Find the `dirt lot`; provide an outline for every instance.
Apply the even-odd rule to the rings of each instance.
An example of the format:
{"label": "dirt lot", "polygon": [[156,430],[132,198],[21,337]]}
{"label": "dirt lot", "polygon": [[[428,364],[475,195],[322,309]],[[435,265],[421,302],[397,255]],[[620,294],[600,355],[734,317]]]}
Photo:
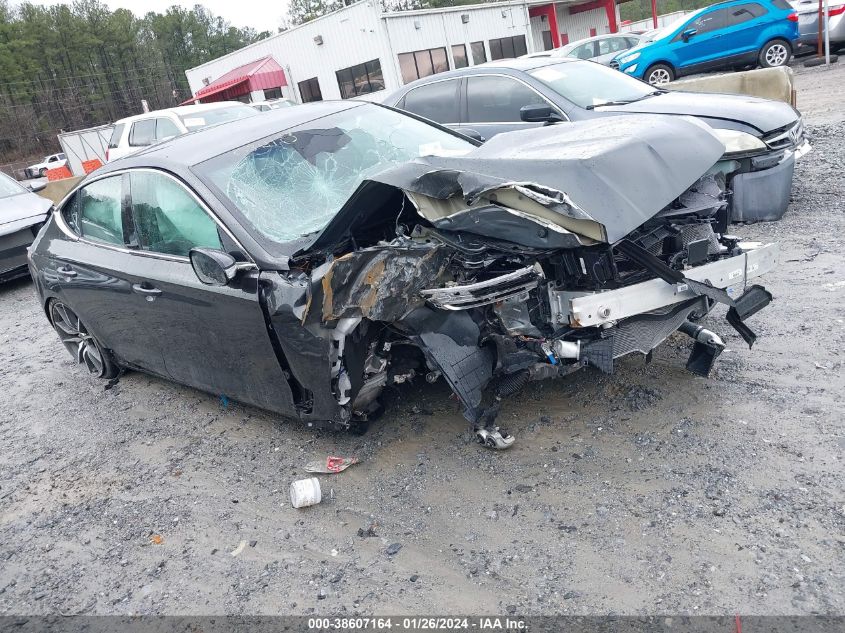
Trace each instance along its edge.
{"label": "dirt lot", "polygon": [[[845,184],[845,63],[831,71],[799,69],[800,98],[815,148],[797,167],[793,204],[781,223],[736,227],[737,234],[782,243],[781,267],[763,280],[777,300],[749,322],[761,338],[751,352],[721,319],[709,318],[729,344],[710,380],[695,377],[683,370],[690,343],[674,337],[657,352],[651,365],[631,357],[613,378],[587,370],[566,381],[536,385],[507,403],[503,419],[518,441],[511,451],[496,453],[476,446],[444,385],[415,385],[393,394],[393,410],[361,437],[309,430],[247,407],[135,373],[106,389],[72,362],[40,311],[29,281],[0,287],[0,338],[6,356],[0,374],[0,614],[438,613],[599,614],[772,614],[845,613],[845,508],[843,454],[845,447],[845,257]],[[358,455],[363,462],[338,476],[323,476],[324,502],[306,510],[291,509],[286,489],[307,461],[329,454]]]}

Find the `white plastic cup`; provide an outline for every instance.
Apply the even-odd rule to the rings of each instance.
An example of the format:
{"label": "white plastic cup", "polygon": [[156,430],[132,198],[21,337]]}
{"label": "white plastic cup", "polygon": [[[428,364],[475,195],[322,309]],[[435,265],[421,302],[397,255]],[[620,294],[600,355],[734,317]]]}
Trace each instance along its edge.
{"label": "white plastic cup", "polygon": [[294,508],[300,508],[315,505],[321,503],[321,489],[319,481],[315,476],[307,479],[298,480],[291,483],[289,490],[290,499],[291,503]]}

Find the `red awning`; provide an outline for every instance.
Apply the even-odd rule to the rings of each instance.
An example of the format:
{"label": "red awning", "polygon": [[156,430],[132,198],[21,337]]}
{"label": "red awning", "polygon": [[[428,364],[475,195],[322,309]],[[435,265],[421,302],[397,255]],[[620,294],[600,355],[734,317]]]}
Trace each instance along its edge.
{"label": "red awning", "polygon": [[188,104],[199,100],[216,101],[234,98],[256,90],[281,87],[287,85],[284,71],[271,55],[238,67],[228,72],[196,92],[194,96],[182,103]]}

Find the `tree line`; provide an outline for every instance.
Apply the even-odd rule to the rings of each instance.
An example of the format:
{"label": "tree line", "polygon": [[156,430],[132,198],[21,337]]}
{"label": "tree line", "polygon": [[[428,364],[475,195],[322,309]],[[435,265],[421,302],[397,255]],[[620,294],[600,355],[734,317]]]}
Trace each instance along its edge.
{"label": "tree line", "polygon": [[126,116],[141,113],[141,99],[146,99],[152,109],[176,105],[191,96],[184,70],[235,50],[270,35],[250,28],[236,28],[200,5],[190,10],[175,5],[163,13],[150,12],[140,18],[126,9],[111,10],[97,0],[78,0],[71,5],[38,6],[27,3],[14,7],[6,0],[0,0],[0,166],[58,150],[57,133],[105,124]]}

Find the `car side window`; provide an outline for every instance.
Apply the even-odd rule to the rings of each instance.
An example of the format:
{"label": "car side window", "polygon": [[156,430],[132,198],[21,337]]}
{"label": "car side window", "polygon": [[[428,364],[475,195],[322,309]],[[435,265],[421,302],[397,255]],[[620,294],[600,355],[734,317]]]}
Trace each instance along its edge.
{"label": "car side window", "polygon": [[468,77],[467,93],[468,123],[498,122],[521,122],[520,110],[523,106],[537,104],[548,104],[546,100],[533,90],[521,82],[508,77],[495,76]]}
{"label": "car side window", "polygon": [[628,47],[626,39],[621,37],[617,38],[609,38],[598,41],[599,49],[599,55],[603,55],[615,52],[626,50]]}
{"label": "car side window", "polygon": [[183,185],[166,175],[147,171],[135,171],[130,173],[130,195],[132,212],[142,250],[187,257],[191,248],[200,247],[222,249],[217,224],[203,209]]}
{"label": "car side window", "polygon": [[760,5],[756,3],[749,3],[734,6],[728,9],[728,26],[734,26],[752,20],[765,14],[766,10]]}
{"label": "car side window", "polygon": [[156,128],[155,139],[159,141],[167,138],[179,136],[181,132],[174,122],[168,118],[156,118]]}
{"label": "car side window", "polygon": [[121,175],[101,179],[81,188],[73,197],[63,210],[63,217],[72,230],[83,238],[93,241],[122,246],[125,244],[122,218],[122,196]]}
{"label": "car side window", "polygon": [[700,16],[688,24],[682,31],[693,29],[696,31],[696,36],[727,27],[727,16],[730,9],[718,9],[706,13]]}
{"label": "car side window", "polygon": [[447,80],[434,82],[409,91],[404,98],[404,109],[411,112],[442,124],[449,123],[455,123],[459,122],[458,99],[457,90],[460,80]]}
{"label": "car side window", "polygon": [[130,131],[129,142],[129,146],[147,146],[153,144],[155,137],[156,119],[146,119],[134,122]]}
{"label": "car side window", "polygon": [[577,47],[570,52],[568,56],[586,60],[595,57],[593,42],[590,42]]}

